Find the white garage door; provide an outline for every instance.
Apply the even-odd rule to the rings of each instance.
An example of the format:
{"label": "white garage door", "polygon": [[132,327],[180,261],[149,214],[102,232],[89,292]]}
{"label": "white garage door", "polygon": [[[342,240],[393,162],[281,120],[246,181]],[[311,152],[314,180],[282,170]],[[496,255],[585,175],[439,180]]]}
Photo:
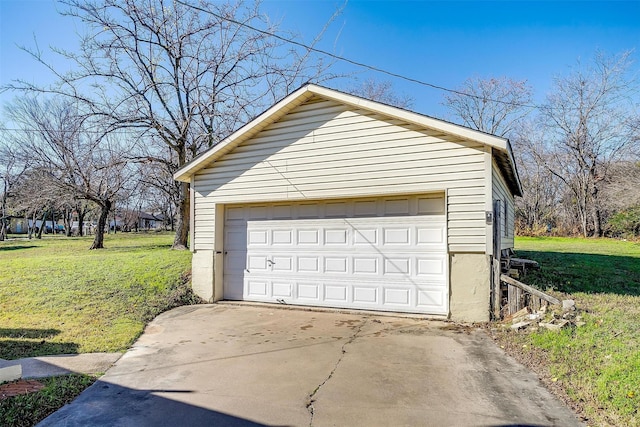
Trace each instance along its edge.
{"label": "white garage door", "polygon": [[436,314],[448,314],[448,259],[446,251],[446,227],[443,196],[417,196],[290,204],[228,206],[225,213],[224,299],[285,303],[291,304]]}

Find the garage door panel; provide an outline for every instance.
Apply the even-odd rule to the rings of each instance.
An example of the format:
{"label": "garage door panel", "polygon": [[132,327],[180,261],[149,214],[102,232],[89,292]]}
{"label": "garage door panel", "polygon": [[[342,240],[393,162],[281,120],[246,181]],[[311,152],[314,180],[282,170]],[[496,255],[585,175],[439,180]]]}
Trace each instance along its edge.
{"label": "garage door panel", "polygon": [[295,271],[293,267],[294,263],[293,262],[293,257],[284,255],[285,256],[281,256],[272,256],[271,261],[272,259],[272,270],[281,273],[292,273]]}
{"label": "garage door panel", "polygon": [[247,258],[248,262],[247,263],[247,268],[250,272],[254,273],[260,271],[266,272],[268,264],[268,257],[265,255],[249,255]]}
{"label": "garage door panel", "polygon": [[292,294],[293,287],[290,282],[278,282],[276,281],[272,283],[273,297],[278,298],[289,298],[293,297],[293,292]]}
{"label": "garage door panel", "polygon": [[247,288],[246,292],[248,296],[253,296],[266,297],[268,294],[268,290],[269,286],[267,281],[253,280],[249,280],[247,283]]}
{"label": "garage door panel", "polygon": [[324,260],[324,272],[332,274],[342,274],[340,273],[348,274],[348,257],[326,257]]}
{"label": "garage door panel", "polygon": [[244,272],[246,268],[246,252],[236,251],[228,252],[224,259],[224,266],[225,276],[234,277],[234,278],[239,275],[241,279]]}
{"label": "garage door panel", "polygon": [[412,293],[410,289],[384,289],[384,303],[390,305],[399,305],[408,308],[411,306],[411,293]]}
{"label": "garage door panel", "polygon": [[234,228],[228,227],[225,231],[225,242],[226,246],[236,248],[243,248],[246,244],[247,239],[246,228]]}
{"label": "garage door panel", "polygon": [[410,237],[410,231],[409,226],[405,228],[384,228],[384,244],[397,246],[398,245],[404,245],[406,246],[411,244]]}
{"label": "garage door panel", "polygon": [[227,208],[225,226],[224,298],[365,309],[443,314],[448,313],[448,258],[446,246],[445,215],[415,215],[420,209],[440,212],[442,199],[425,196],[409,196],[366,200],[280,204]]}
{"label": "garage door panel", "polygon": [[376,305],[378,304],[378,299],[379,293],[377,287],[370,287],[366,286],[354,285],[353,288],[353,301],[355,305],[362,304],[369,306],[373,304]]}
{"label": "garage door panel", "polygon": [[311,257],[299,256],[297,259],[297,272],[304,273],[319,273],[319,261],[318,257],[310,256]]}
{"label": "garage door panel", "polygon": [[237,275],[233,275],[225,276],[224,297],[229,300],[235,300],[239,301],[244,299],[244,283],[242,277],[242,273]]}
{"label": "garage door panel", "polygon": [[320,241],[319,236],[319,231],[316,229],[303,229],[297,231],[297,245],[319,245]]}
{"label": "garage door panel", "polygon": [[324,229],[324,243],[327,245],[341,245],[343,246],[347,244],[348,240],[348,234],[349,234],[347,229]]}
{"label": "garage door panel", "polygon": [[269,215],[269,210],[268,206],[264,205],[262,206],[253,206],[249,207],[248,215],[248,219],[253,220],[264,220],[268,219]]}
{"label": "garage door panel", "polygon": [[417,270],[416,275],[420,277],[424,277],[443,278],[446,273],[446,257],[442,255],[431,255],[429,256],[421,256],[417,257]]}
{"label": "garage door panel", "polygon": [[290,245],[294,243],[293,236],[293,230],[272,230],[272,245]]}
{"label": "garage door panel", "polygon": [[245,219],[245,209],[242,207],[228,207],[225,213],[225,217],[227,222],[234,221],[241,221]]}
{"label": "garage door panel", "polygon": [[394,276],[398,275],[407,276],[410,274],[411,260],[408,258],[399,258],[384,258],[384,265],[383,274],[387,276]]}
{"label": "garage door panel", "polygon": [[386,216],[401,215],[410,215],[410,200],[406,198],[396,200],[384,200],[384,213]]}
{"label": "garage door panel", "polygon": [[417,291],[417,307],[426,311],[430,311],[436,313],[444,313],[442,308],[445,302],[444,298],[445,294],[443,291],[435,290],[431,290],[421,289]]}
{"label": "garage door panel", "polygon": [[348,206],[347,202],[330,202],[325,204],[325,217],[346,217],[351,215],[348,211],[349,206]]}
{"label": "garage door panel", "polygon": [[437,246],[444,249],[446,242],[445,229],[441,227],[434,227],[418,227],[416,231],[417,241],[417,245],[423,246],[432,245]]}
{"label": "garage door panel", "polygon": [[353,257],[353,274],[361,274],[370,275],[375,274],[375,275],[379,274],[379,266],[377,258],[365,257]]}
{"label": "garage door panel", "polygon": [[287,219],[292,217],[293,215],[293,206],[291,205],[276,205],[274,206],[273,207],[273,218],[278,219],[278,218],[283,219]]}
{"label": "garage door panel", "polygon": [[345,304],[348,302],[349,288],[346,284],[342,285],[329,285],[325,286],[325,300],[329,302]]}
{"label": "garage door panel", "polygon": [[297,285],[297,295],[298,299],[319,302],[320,300],[320,292],[321,284],[312,282],[298,282]]}
{"label": "garage door panel", "polygon": [[354,230],[353,237],[354,235],[354,245],[371,245],[376,246],[378,243],[378,229],[363,229],[359,228],[359,229]]}
{"label": "garage door panel", "polygon": [[377,215],[377,203],[374,199],[369,201],[356,201],[354,204],[354,216],[364,216],[371,217]]}

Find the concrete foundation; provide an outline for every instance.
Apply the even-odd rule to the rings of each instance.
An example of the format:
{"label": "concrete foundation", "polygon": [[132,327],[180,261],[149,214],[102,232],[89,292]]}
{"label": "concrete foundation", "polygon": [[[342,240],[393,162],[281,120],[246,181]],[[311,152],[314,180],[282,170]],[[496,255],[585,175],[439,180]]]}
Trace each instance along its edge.
{"label": "concrete foundation", "polygon": [[464,322],[477,322],[489,320],[490,290],[490,257],[485,254],[463,253],[452,253],[450,257],[450,311],[452,320]]}
{"label": "concrete foundation", "polygon": [[[485,254],[463,253],[455,253],[450,255],[450,306],[451,320],[463,322],[477,322],[489,320],[490,277],[490,258]],[[193,253],[192,264],[192,285],[195,293],[208,302],[215,302],[223,298],[221,285],[217,290],[215,286],[216,281],[222,282],[222,277],[216,277],[215,261],[221,262],[222,257],[215,257],[213,250],[200,250]]]}
{"label": "concrete foundation", "polygon": [[206,301],[210,302],[214,302],[214,251],[210,250],[200,250],[194,252],[192,258],[192,286],[195,293]]}

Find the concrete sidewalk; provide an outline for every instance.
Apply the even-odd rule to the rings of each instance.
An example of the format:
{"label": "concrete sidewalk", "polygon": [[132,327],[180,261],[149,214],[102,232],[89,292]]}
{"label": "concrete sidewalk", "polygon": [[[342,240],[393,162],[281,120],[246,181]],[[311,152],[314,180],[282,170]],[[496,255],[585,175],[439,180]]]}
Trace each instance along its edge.
{"label": "concrete sidewalk", "polygon": [[181,307],[162,314],[150,323],[136,344],[98,381],[86,390],[73,402],[43,421],[39,426],[173,426],[177,425],[204,426],[508,426],[516,425],[569,427],[581,425],[575,415],[545,389],[533,374],[502,352],[483,331],[451,323],[364,314],[307,311],[217,304]]}
{"label": "concrete sidewalk", "polygon": [[122,353],[85,353],[81,354],[69,355],[46,356],[9,360],[0,359],[0,382],[11,381],[16,380],[21,378],[28,379],[48,377],[68,374],[73,373],[83,373],[87,374],[104,373],[122,356]]}

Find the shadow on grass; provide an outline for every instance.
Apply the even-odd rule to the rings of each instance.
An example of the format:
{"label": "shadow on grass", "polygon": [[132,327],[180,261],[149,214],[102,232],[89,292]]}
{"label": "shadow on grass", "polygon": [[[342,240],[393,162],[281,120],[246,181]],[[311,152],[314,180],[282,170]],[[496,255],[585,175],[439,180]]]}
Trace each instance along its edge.
{"label": "shadow on grass", "polygon": [[57,329],[39,329],[17,328],[0,328],[0,338],[4,337],[9,338],[31,339],[46,338],[54,336],[60,334],[61,331]]}
{"label": "shadow on grass", "polygon": [[28,357],[67,354],[77,354],[79,346],[75,343],[69,342],[50,342],[48,340],[62,332],[56,329],[39,329],[17,328],[0,328],[0,358],[10,360]]}
{"label": "shadow on grass", "polygon": [[0,246],[0,251],[9,251],[27,249],[31,248],[35,248],[38,246],[34,245],[16,245],[14,246]]}
{"label": "shadow on grass", "polygon": [[609,293],[623,295],[640,296],[640,259],[633,257],[578,253],[551,252],[516,250],[517,256],[538,261],[541,269],[527,271],[526,282],[542,289],[551,288],[561,292],[572,293],[576,292],[593,293]]}

